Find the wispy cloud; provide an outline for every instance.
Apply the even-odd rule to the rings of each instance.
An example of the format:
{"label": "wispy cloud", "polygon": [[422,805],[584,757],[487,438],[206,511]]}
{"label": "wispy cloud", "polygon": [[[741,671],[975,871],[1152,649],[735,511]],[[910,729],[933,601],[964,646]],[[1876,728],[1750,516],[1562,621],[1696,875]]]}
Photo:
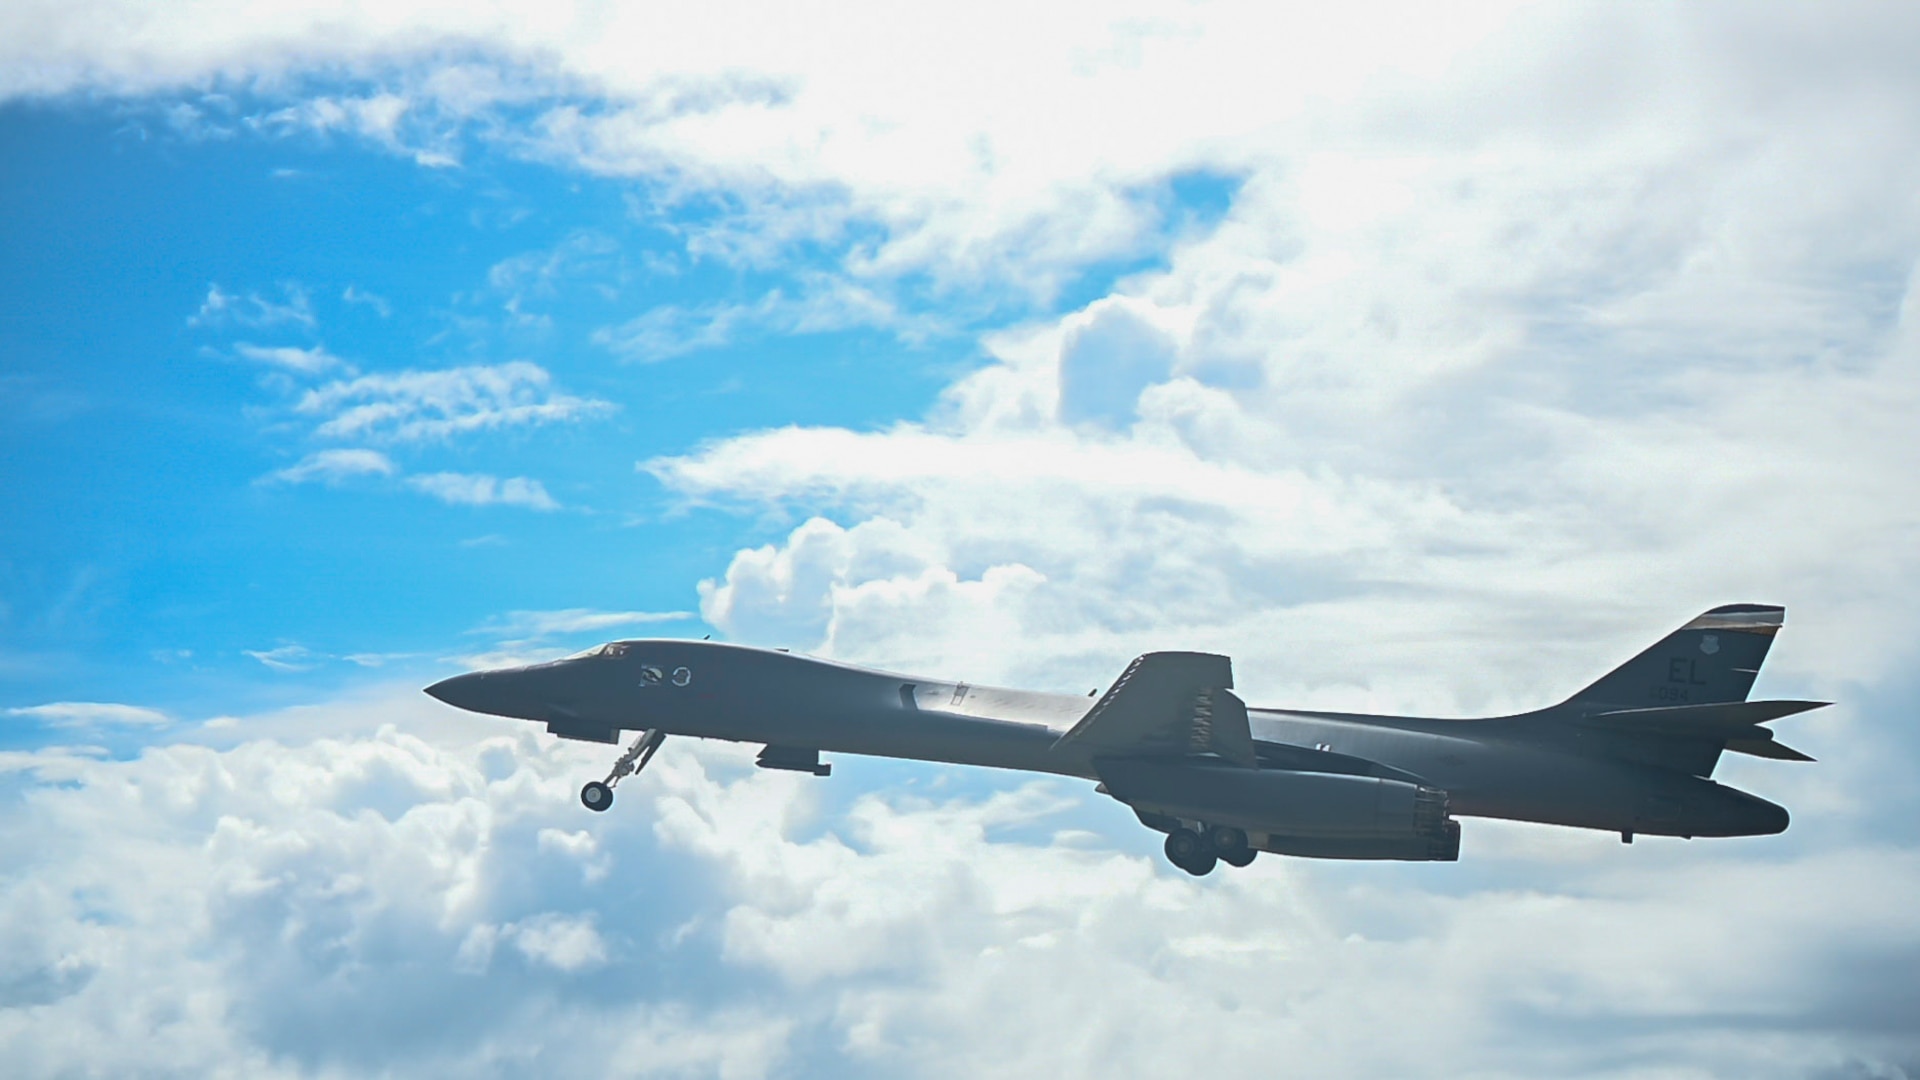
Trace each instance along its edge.
{"label": "wispy cloud", "polygon": [[590,230],[580,230],[551,248],[525,252],[499,261],[488,270],[488,283],[496,291],[509,297],[509,305],[514,308],[527,296],[555,296],[562,281],[583,277],[617,285],[622,269],[617,258],[621,246],[609,236]]}
{"label": "wispy cloud", "polygon": [[582,420],[610,413],[616,407],[609,402],[554,392],[550,373],[532,362],[516,361],[503,364],[365,375],[309,390],[295,406],[297,412],[323,418],[316,433],[327,438],[363,438],[409,441],[441,439],[472,431]]}
{"label": "wispy cloud", "polygon": [[235,345],[235,352],[243,358],[300,374],[315,375],[345,366],[342,360],[319,345],[308,348],[288,346],[260,346],[243,342]]}
{"label": "wispy cloud", "polygon": [[406,653],[363,653],[343,654],[340,659],[364,668],[378,668],[394,661],[409,658],[418,654]]}
{"label": "wispy cloud", "polygon": [[209,328],[233,324],[253,328],[292,324],[312,328],[317,324],[306,290],[296,283],[288,282],[281,285],[282,299],[277,301],[267,299],[255,292],[240,295],[227,292],[217,283],[210,284],[207,295],[199,309],[188,321],[188,325]]}
{"label": "wispy cloud", "polygon": [[410,486],[450,504],[481,506],[498,504],[523,507],[543,511],[559,510],[560,506],[549,494],[540,481],[524,477],[498,478],[492,475],[442,472],[409,477],[406,482]]}
{"label": "wispy cloud", "polygon": [[514,610],[490,620],[467,633],[494,639],[491,647],[472,653],[444,658],[471,670],[516,666],[554,659],[565,654],[572,647],[561,643],[570,635],[594,634],[622,627],[635,627],[699,619],[695,613],[686,611],[608,611],[584,608],[547,610]]}
{"label": "wispy cloud", "polygon": [[156,726],[169,723],[169,717],[164,713],[150,708],[116,703],[62,701],[33,706],[5,709],[6,715],[33,718],[54,727],[67,728],[101,725]]}
{"label": "wispy cloud", "polygon": [[324,450],[310,454],[294,465],[271,474],[269,480],[293,484],[316,482],[334,484],[355,476],[391,476],[397,468],[386,455],[374,450],[360,448]]}
{"label": "wispy cloud", "polygon": [[469,632],[475,634],[491,634],[509,638],[528,639],[560,634],[581,633],[625,626],[644,625],[689,620],[697,617],[694,613],[685,611],[650,612],[646,611],[606,611],[582,608],[551,610],[513,610]]}
{"label": "wispy cloud", "polygon": [[391,306],[385,298],[350,284],[343,291],[342,300],[348,304],[368,306],[374,309],[382,319],[391,316]]}
{"label": "wispy cloud", "polygon": [[871,290],[841,278],[815,274],[806,279],[798,296],[776,288],[751,304],[712,304],[690,307],[667,305],[655,308],[623,324],[596,330],[590,339],[626,361],[648,363],[766,335],[804,335],[835,332],[860,327],[884,328],[911,342],[924,339],[940,330],[935,320],[903,314],[893,302]]}
{"label": "wispy cloud", "polygon": [[242,650],[244,654],[255,659],[269,668],[281,672],[300,672],[312,669],[319,660],[324,659],[305,647],[295,644],[287,644],[268,650]]}
{"label": "wispy cloud", "polygon": [[448,168],[459,164],[458,149],[450,135],[435,120],[431,108],[424,117],[411,95],[389,91],[382,91],[360,96],[319,96],[253,119],[254,126],[283,132],[308,131],[324,134],[343,133],[363,137],[391,151],[413,158],[416,164],[431,168]]}

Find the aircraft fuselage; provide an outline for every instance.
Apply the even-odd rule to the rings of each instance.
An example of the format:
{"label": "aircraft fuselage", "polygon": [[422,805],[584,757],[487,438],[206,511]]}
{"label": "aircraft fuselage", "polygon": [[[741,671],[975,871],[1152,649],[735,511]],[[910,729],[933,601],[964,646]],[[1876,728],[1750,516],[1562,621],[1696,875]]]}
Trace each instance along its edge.
{"label": "aircraft fuselage", "polygon": [[[759,743],[775,748],[881,756],[1102,779],[1100,751],[1061,739],[1088,712],[1091,698],[905,676],[781,652],[713,642],[649,640],[609,644],[596,654],[518,668],[456,676],[429,689],[434,696],[464,709],[546,723],[554,734],[615,743],[624,729]],[[1684,836],[1736,836],[1780,833],[1789,821],[1784,808],[1702,777],[1638,762],[1595,744],[1609,737],[1566,722],[1555,709],[1492,719],[1456,720],[1249,708],[1246,719],[1262,769],[1381,778],[1444,791],[1452,813],[1635,833]],[[1200,770],[1232,768],[1204,755],[1181,766]]]}

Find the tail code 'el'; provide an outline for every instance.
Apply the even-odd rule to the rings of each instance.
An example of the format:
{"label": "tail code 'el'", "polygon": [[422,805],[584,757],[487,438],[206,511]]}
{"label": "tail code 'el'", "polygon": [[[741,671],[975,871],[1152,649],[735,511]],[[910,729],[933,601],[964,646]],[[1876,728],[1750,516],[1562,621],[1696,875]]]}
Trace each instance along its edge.
{"label": "tail code 'el'", "polygon": [[1574,696],[1570,702],[1615,709],[1727,703],[1745,701],[1775,635],[1784,623],[1784,608],[1770,605],[1738,604],[1718,607],[1707,611]]}

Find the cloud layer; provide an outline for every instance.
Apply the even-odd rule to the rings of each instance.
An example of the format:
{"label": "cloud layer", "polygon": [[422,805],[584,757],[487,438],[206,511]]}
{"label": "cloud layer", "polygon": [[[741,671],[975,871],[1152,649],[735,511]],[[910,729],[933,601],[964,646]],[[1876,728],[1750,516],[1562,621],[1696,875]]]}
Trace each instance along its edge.
{"label": "cloud layer", "polygon": [[1039,781],[990,792],[907,788],[834,803],[834,783],[752,770],[744,750],[672,742],[610,815],[583,816],[573,792],[607,755],[534,736],[529,725],[448,714],[409,691],[234,722],[118,762],[45,751],[0,761],[24,800],[0,819],[0,1031],[22,1076],[65,1071],[365,1075],[401,1068],[438,1075],[509,1076],[588,1071],[628,1075],[1113,1075],[1256,1071],[1283,1057],[1304,1074],[1369,1076],[1689,1074],[1893,1076],[1918,1053],[1909,1012],[1920,936],[1904,901],[1920,883],[1920,863],[1908,849],[1782,850],[1778,841],[1620,845],[1607,838],[1476,822],[1468,846],[1478,868],[1363,866],[1261,859],[1248,872],[1199,883],[1164,868],[1144,843],[1119,849],[1092,833],[1127,816],[1078,785]]}

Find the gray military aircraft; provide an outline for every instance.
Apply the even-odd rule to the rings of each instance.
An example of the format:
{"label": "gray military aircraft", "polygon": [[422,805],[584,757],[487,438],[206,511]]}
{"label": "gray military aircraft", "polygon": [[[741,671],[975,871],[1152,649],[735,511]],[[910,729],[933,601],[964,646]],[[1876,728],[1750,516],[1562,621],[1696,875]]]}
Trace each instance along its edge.
{"label": "gray military aircraft", "polygon": [[1087,777],[1161,833],[1169,861],[1193,875],[1209,874],[1219,861],[1244,867],[1259,851],[1327,859],[1457,860],[1461,830],[1453,815],[1509,819],[1615,831],[1629,844],[1636,833],[1688,837],[1775,834],[1789,825],[1785,808],[1709,779],[1724,750],[1782,760],[1813,760],[1775,740],[1766,723],[1828,703],[1745,700],[1785,614],[1781,607],[1743,604],[1712,608],[1561,704],[1523,714],[1466,720],[1248,708],[1235,693],[1229,657],[1190,651],[1140,655],[1098,699],[905,676],[771,650],[708,641],[621,640],[554,662],[454,676],[425,691],[461,709],[540,722],[561,738],[617,745],[624,730],[640,730],[604,780],[587,783],[580,796],[588,810],[607,811],[617,783],[643,769],[668,734],[762,743],[759,766],[829,775],[822,750]]}

